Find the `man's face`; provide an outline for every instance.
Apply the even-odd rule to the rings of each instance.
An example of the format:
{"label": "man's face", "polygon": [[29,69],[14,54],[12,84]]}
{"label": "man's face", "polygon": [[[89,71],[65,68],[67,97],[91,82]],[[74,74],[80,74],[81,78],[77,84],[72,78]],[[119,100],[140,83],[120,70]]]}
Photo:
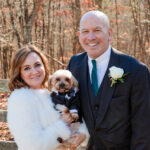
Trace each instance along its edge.
{"label": "man's face", "polygon": [[95,15],[87,15],[82,21],[80,25],[79,39],[80,43],[84,49],[88,54],[91,58],[95,59],[104,53],[107,49],[109,45],[111,38],[112,34],[112,30],[108,28],[106,24],[103,20],[103,19]]}

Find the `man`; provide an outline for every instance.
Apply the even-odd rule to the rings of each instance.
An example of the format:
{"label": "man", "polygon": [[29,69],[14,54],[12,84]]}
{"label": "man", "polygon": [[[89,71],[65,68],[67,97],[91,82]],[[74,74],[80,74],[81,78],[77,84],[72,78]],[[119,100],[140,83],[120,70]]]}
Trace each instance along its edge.
{"label": "man", "polygon": [[109,20],[107,16],[102,12],[98,11],[90,11],[83,15],[80,22],[79,40],[81,44],[85,51],[84,53],[78,54],[72,57],[69,63],[68,68],[73,74],[77,79],[79,83],[80,93],[81,108],[82,114],[88,128],[91,137],[89,141],[88,150],[150,150],[150,79],[150,74],[146,66],[135,59],[120,52],[111,47],[110,42],[112,38],[112,30],[109,25]]}

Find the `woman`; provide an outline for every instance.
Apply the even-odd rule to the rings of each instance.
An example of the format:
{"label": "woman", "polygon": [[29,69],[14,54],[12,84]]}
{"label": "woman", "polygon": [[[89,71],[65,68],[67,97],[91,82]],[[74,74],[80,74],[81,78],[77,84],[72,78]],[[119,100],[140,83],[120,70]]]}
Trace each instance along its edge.
{"label": "woman", "polygon": [[68,127],[72,120],[71,116],[68,114],[61,115],[53,108],[53,104],[51,100],[50,94],[46,88],[46,84],[49,76],[49,70],[47,64],[47,60],[43,54],[34,46],[27,46],[17,51],[12,60],[12,64],[10,72],[10,76],[9,87],[12,92],[9,98],[8,103],[8,114],[7,118],[9,127],[11,132],[14,137],[19,149],[20,150],[53,150],[57,149],[60,145],[61,139],[63,140],[72,139],[72,143],[70,143],[70,147],[76,147],[85,139],[85,135],[86,131],[84,127],[80,127],[80,133],[75,134],[71,136],[70,128]]}

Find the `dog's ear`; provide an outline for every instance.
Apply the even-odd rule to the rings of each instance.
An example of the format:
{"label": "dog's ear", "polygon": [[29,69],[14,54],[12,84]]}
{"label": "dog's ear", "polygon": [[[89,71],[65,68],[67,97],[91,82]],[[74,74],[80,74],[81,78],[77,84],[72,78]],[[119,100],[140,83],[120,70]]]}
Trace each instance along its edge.
{"label": "dog's ear", "polygon": [[77,89],[79,85],[78,86],[78,82],[73,75],[71,76],[73,83],[73,87],[74,85]]}
{"label": "dog's ear", "polygon": [[52,82],[53,76],[51,75],[50,74],[48,84],[48,88],[51,92],[52,90],[52,86],[53,88]]}

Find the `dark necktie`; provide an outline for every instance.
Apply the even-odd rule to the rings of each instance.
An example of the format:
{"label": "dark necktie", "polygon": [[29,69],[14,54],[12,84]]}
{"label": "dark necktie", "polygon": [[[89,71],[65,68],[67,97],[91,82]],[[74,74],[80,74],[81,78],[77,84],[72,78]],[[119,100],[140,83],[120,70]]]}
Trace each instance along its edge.
{"label": "dark necktie", "polygon": [[92,60],[92,63],[93,65],[91,77],[92,81],[92,87],[94,91],[95,97],[97,95],[98,91],[98,85],[97,72],[96,64],[96,60]]}

